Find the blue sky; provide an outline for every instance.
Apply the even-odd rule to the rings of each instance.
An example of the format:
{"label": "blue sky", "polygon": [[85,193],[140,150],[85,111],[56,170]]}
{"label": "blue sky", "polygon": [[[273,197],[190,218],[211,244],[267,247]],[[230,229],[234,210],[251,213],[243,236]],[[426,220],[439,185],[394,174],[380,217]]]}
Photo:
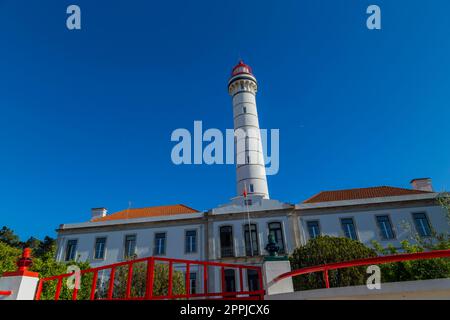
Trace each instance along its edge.
{"label": "blue sky", "polygon": [[[235,195],[235,170],[233,165],[174,166],[171,161],[171,132],[178,127],[192,129],[194,120],[202,120],[204,128],[232,129],[232,109],[226,86],[230,70],[240,57],[252,66],[260,85],[257,99],[261,128],[280,128],[280,172],[268,178],[271,197],[294,204],[322,190],[387,185],[408,187],[411,178],[432,176],[436,190],[450,189],[450,38],[449,1],[364,0],[216,1],[49,1],[0,0],[0,224],[13,228],[21,237],[55,235],[54,230],[59,224],[89,220],[91,207],[105,206],[112,212],[126,208],[129,202],[135,207],[182,203],[203,211],[225,202]],[[70,31],[65,28],[66,9],[69,4],[78,4],[82,11],[82,31]],[[377,3],[382,9],[382,31],[370,31],[365,27],[366,7]]]}

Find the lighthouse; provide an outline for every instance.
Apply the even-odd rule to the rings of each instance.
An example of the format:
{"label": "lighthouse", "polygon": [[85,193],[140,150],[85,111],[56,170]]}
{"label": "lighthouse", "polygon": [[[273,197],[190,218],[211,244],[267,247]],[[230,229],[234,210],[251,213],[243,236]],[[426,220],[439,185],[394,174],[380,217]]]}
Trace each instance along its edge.
{"label": "lighthouse", "polygon": [[232,70],[228,85],[228,92],[232,98],[235,138],[236,181],[237,195],[240,198],[245,192],[249,198],[257,198],[269,199],[269,195],[261,137],[256,103],[257,81],[250,67],[241,60]]}

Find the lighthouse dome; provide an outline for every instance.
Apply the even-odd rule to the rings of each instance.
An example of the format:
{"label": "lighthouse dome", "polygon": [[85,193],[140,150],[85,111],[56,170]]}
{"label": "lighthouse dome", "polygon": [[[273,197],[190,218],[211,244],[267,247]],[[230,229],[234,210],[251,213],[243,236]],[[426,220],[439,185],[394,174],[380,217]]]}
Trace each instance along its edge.
{"label": "lighthouse dome", "polygon": [[252,70],[250,66],[246,64],[241,60],[232,70],[231,77],[233,77],[240,74],[248,74],[253,75],[252,72]]}

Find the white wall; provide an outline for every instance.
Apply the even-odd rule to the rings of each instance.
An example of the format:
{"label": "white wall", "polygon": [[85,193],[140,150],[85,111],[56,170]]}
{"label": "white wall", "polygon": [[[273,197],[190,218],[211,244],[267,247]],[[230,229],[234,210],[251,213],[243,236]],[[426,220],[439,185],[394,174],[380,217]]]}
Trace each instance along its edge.
{"label": "white wall", "polygon": [[[387,209],[361,211],[357,212],[345,212],[345,210],[339,213],[327,214],[323,213],[311,214],[301,214],[298,221],[301,232],[301,240],[304,245],[309,239],[309,235],[307,227],[307,221],[318,220],[322,235],[339,236],[344,236],[340,220],[342,218],[352,217],[356,226],[356,230],[359,240],[366,245],[370,245],[372,240],[375,240],[384,246],[391,244],[400,248],[400,241],[405,240],[411,240],[411,236],[416,232],[415,226],[412,214],[422,212],[426,214],[432,227],[436,232],[450,232],[450,227],[446,217],[444,209],[438,206],[423,206],[418,207]],[[381,238],[376,220],[376,215],[389,215],[395,236],[395,240],[389,240],[385,241]]]}
{"label": "white wall", "polygon": [[[64,261],[67,241],[73,239],[78,239],[77,245],[76,256],[79,256],[79,261],[88,261],[94,267],[120,262],[124,260],[124,243],[126,235],[136,234],[136,253],[139,258],[153,256],[154,238],[155,233],[162,232],[166,232],[166,252],[165,257],[195,260],[205,260],[204,243],[204,226],[200,224],[193,224],[191,225],[139,228],[120,231],[90,232],[84,231],[79,233],[69,234],[59,234],[58,239],[59,245],[57,255],[57,261]],[[197,230],[197,253],[185,253],[185,232],[188,230]],[[106,246],[105,259],[101,260],[94,259],[94,250],[95,240],[99,237],[106,237]]]}

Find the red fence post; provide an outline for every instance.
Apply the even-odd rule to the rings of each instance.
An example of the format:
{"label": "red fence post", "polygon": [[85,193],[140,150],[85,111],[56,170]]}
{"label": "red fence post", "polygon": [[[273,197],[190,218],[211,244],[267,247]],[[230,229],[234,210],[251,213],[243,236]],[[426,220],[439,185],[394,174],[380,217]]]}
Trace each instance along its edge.
{"label": "red fence post", "polygon": [[94,271],[93,279],[91,287],[90,298],[90,300],[94,300],[95,298],[95,293],[97,284],[98,274],[98,270]]}
{"label": "red fence post", "polygon": [[154,274],[154,258],[152,257],[147,260],[147,281],[146,294],[145,298],[148,299],[152,299],[153,295]]}
{"label": "red fence post", "polygon": [[186,265],[186,291],[187,299],[189,299],[190,293],[190,265],[188,262]]}
{"label": "red fence post", "polygon": [[109,282],[108,292],[107,297],[108,299],[112,299],[113,295],[114,285],[115,273],[115,269],[117,269],[113,266],[111,269],[110,277]]}
{"label": "red fence post", "polygon": [[35,300],[40,300],[44,280],[42,279],[41,279],[38,284],[38,286],[37,291],[35,296]]}
{"label": "red fence post", "polygon": [[76,286],[73,290],[72,296],[72,300],[77,300],[77,298],[78,290]]}
{"label": "red fence post", "polygon": [[[31,248],[24,248],[21,256],[16,262],[17,269],[14,271],[0,273],[2,279],[2,293],[0,296],[7,300],[32,300],[36,297],[35,292],[39,282],[39,274],[36,272],[28,271],[32,264],[31,253]],[[22,281],[24,277],[28,277],[28,281]],[[5,294],[10,290],[11,294]],[[8,277],[11,281],[7,281]],[[6,279],[6,283],[3,283]]]}
{"label": "red fence post", "polygon": [[128,266],[128,272],[127,283],[125,297],[127,300],[130,297],[131,293],[132,278],[133,268],[133,263],[130,263]]}
{"label": "red fence post", "polygon": [[203,283],[204,289],[203,287],[204,294],[207,294],[208,292],[208,268],[207,264],[204,264],[203,277]]}
{"label": "red fence post", "polygon": [[62,277],[58,277],[57,288],[56,286],[55,297],[55,301],[59,300],[62,284]]}
{"label": "red fence post", "polygon": [[324,277],[326,288],[330,288],[329,280],[328,269],[325,269],[323,274],[324,276]]}

